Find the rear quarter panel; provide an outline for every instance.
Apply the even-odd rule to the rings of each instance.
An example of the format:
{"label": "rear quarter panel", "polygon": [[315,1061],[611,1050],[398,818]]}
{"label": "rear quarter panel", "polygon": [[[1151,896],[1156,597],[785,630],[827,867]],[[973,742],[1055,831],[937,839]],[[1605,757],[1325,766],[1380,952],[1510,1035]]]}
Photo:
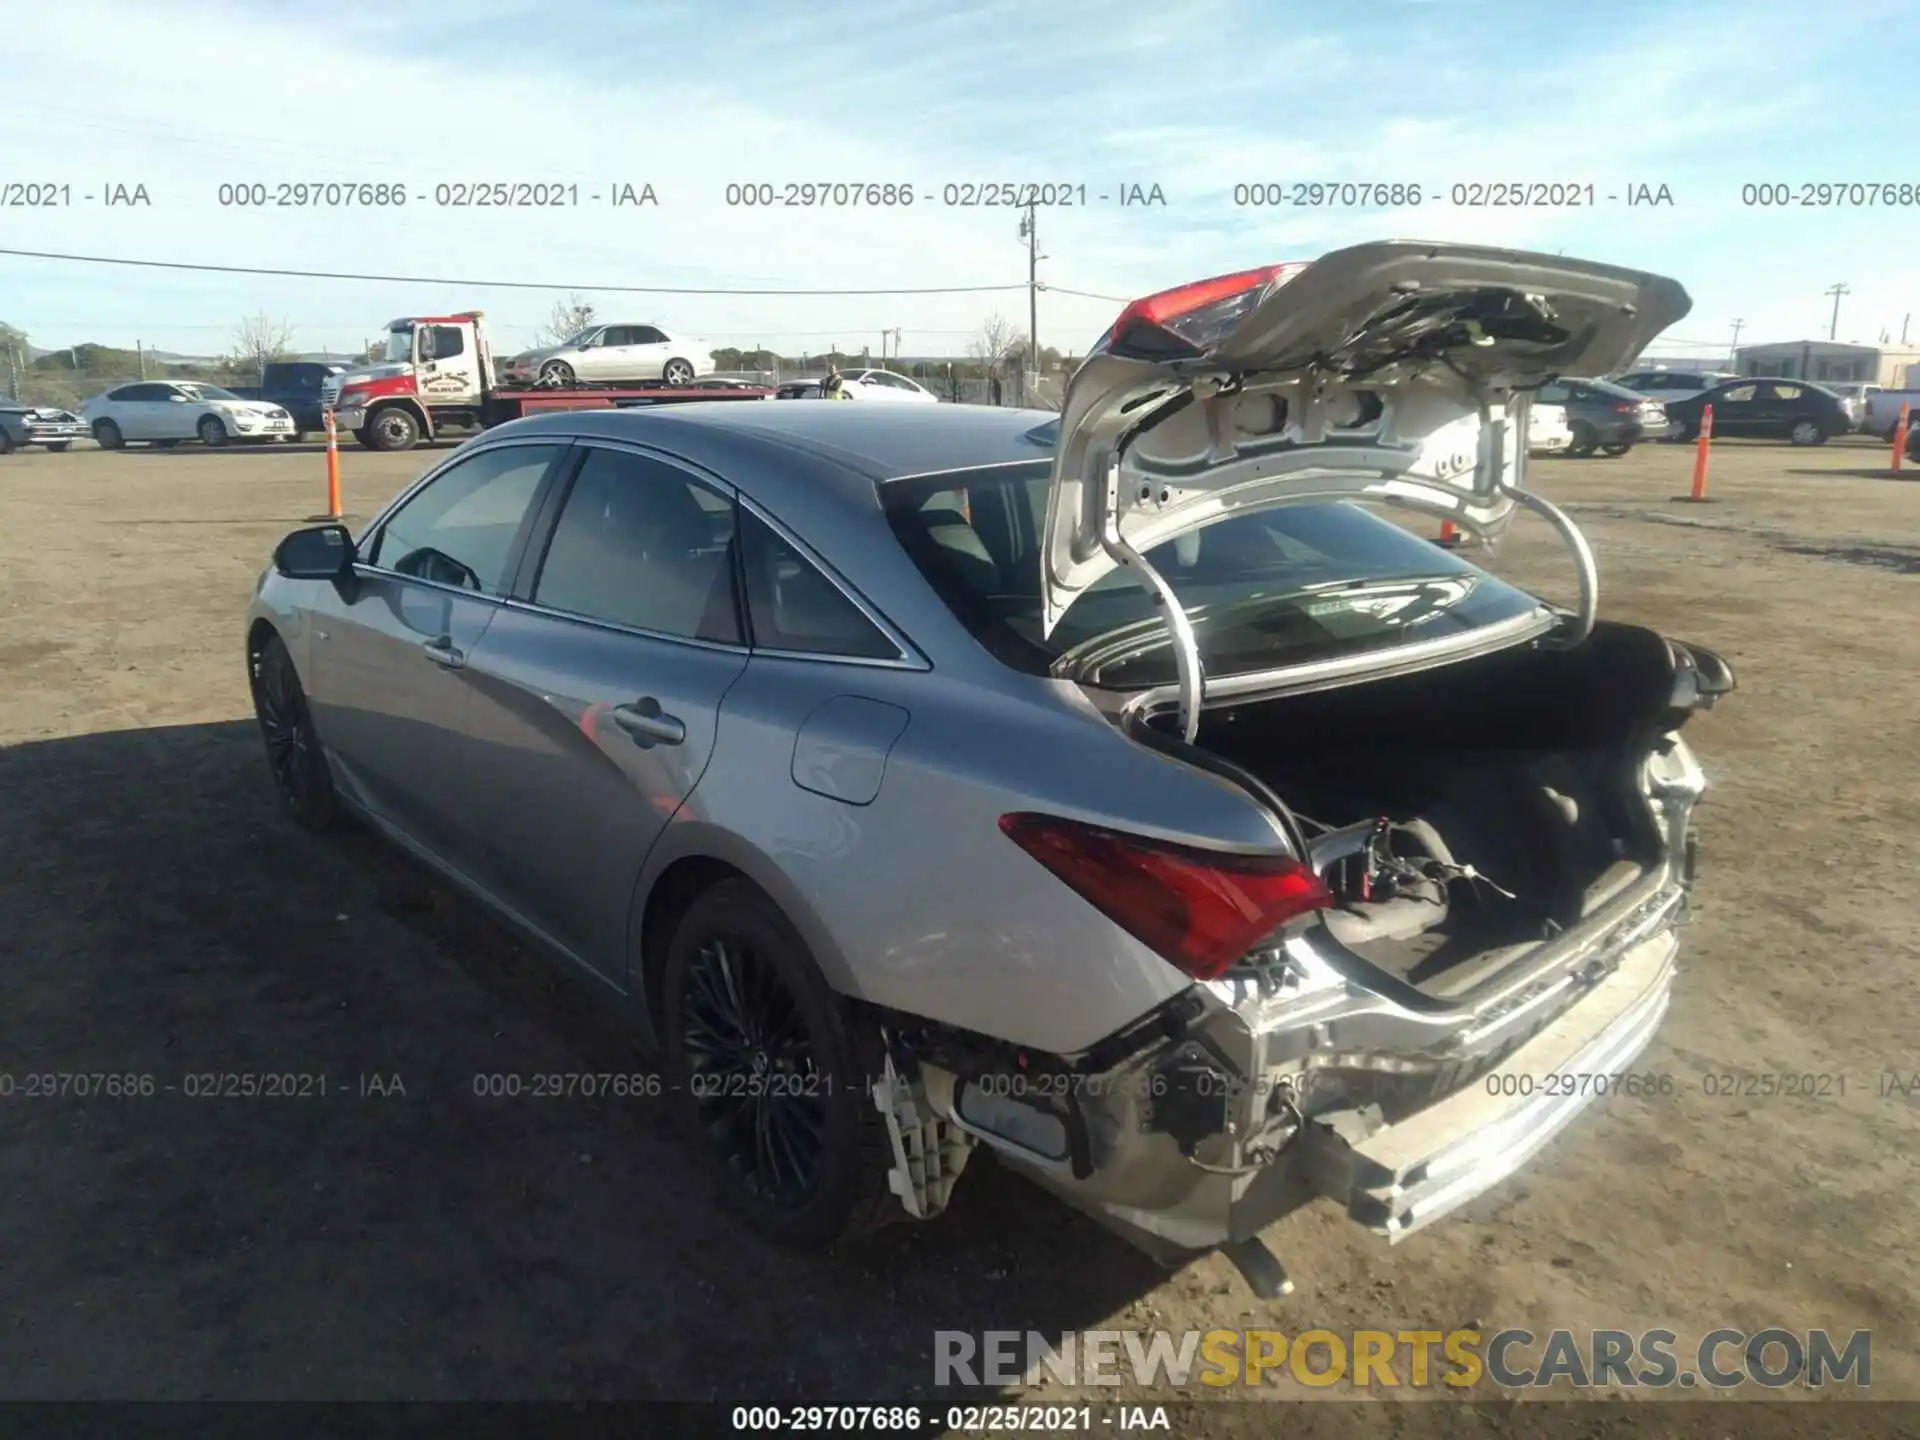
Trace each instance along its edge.
{"label": "rear quarter panel", "polygon": [[[1005,837],[997,822],[1009,811],[1039,811],[1189,843],[1271,849],[1284,844],[1272,819],[1234,786],[1130,743],[1071,685],[1009,674],[1016,683],[985,689],[963,676],[755,656],[724,702],[716,760],[647,862],[637,900],[674,860],[707,853],[748,873],[785,908],[835,989],[851,996],[1055,1053],[1073,1053],[1103,1038],[1190,985],[1188,978],[1126,934]],[[796,733],[818,706],[838,696],[859,696],[906,710],[910,718],[886,755],[879,791],[869,804],[846,803],[799,787],[793,776]]]}

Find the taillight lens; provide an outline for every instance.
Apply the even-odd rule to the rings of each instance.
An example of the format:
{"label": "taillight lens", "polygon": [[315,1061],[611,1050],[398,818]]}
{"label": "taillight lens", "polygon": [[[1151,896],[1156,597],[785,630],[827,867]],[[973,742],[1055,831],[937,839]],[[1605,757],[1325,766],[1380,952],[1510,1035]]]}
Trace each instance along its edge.
{"label": "taillight lens", "polygon": [[1286,921],[1334,903],[1325,885],[1311,869],[1293,857],[1228,855],[1185,848],[1050,817],[1012,813],[1001,818],[1001,830],[1101,912],[1169,962],[1197,980],[1213,980]]}
{"label": "taillight lens", "polygon": [[1103,339],[1099,348],[1143,359],[1173,359],[1199,356],[1221,341],[1276,288],[1306,268],[1305,262],[1291,262],[1215,277],[1142,298],[1127,306]]}
{"label": "taillight lens", "polygon": [[1635,403],[1615,403],[1612,408],[1616,413],[1625,414],[1635,413],[1640,407]]}

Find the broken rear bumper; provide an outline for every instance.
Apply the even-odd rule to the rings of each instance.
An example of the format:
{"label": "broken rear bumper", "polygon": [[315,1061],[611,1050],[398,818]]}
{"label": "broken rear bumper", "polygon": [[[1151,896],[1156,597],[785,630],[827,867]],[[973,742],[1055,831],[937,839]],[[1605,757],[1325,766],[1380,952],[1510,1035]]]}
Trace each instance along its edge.
{"label": "broken rear bumper", "polygon": [[[1661,861],[1580,924],[1459,997],[1444,1001],[1393,989],[1340,964],[1305,930],[1272,954],[1267,970],[1197,986],[1195,1007],[1123,1062],[1045,1089],[1002,1085],[991,1106],[968,1096],[983,1083],[930,1069],[926,1089],[935,1112],[1064,1199],[1168,1262],[1248,1241],[1291,1210],[1330,1198],[1369,1231],[1396,1242],[1482,1195],[1519,1170],[1581,1115],[1616,1094],[1668,1093],[1672,1085],[1634,1067],[1667,1012],[1692,869],[1690,817],[1705,781],[1683,744],[1649,760],[1647,795],[1669,840]],[[1020,1144],[1004,1117],[1022,1109],[1063,1115],[1057,1134],[1078,1138],[1039,1149]]]}
{"label": "broken rear bumper", "polygon": [[1658,1078],[1631,1070],[1666,1013],[1674,981],[1677,940],[1668,930],[1637,943],[1591,992],[1503,1062],[1446,1098],[1351,1145],[1321,1126],[1309,1134],[1304,1158],[1316,1192],[1341,1201],[1354,1221],[1395,1242],[1462,1206],[1514,1174],[1583,1112],[1612,1093],[1657,1093]]}

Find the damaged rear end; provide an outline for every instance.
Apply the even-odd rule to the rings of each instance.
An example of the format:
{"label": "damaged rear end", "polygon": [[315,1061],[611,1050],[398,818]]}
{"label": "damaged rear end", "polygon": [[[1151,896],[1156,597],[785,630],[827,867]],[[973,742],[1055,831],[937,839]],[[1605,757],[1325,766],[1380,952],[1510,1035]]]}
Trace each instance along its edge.
{"label": "damaged rear end", "polygon": [[[1525,488],[1529,392],[1557,375],[1615,371],[1690,307],[1673,281],[1585,262],[1492,249],[1392,242],[1195,285],[1130,306],[1072,380],[1058,425],[1041,548],[1042,633],[1063,640],[1050,674],[1074,683],[1129,741],[1240,789],[1271,815],[1280,844],[1257,855],[1168,843],[1037,813],[1005,816],[1006,837],[1195,983],[1136,1024],[1078,1055],[1042,1055],[908,1021],[891,1032],[924,1107],[957,1142],[976,1141],[1164,1260],[1224,1248],[1263,1294],[1286,1289],[1285,1274],[1256,1238],[1279,1215],[1329,1199],[1369,1230],[1396,1242],[1487,1191],[1607,1093],[1653,1088],[1633,1067],[1666,1011],[1693,878],[1693,814],[1706,782],[1679,731],[1734,684],[1720,656],[1637,627],[1599,622],[1592,552],[1567,516]],[[1354,501],[1389,504],[1449,520],[1491,549],[1518,508],[1541,515],[1566,542],[1581,591],[1572,609],[1541,603],[1444,553],[1426,568],[1319,578],[1295,591],[1209,600],[1195,575],[1212,526],[1237,516]],[[1068,612],[1119,570],[1159,600],[1152,616],[1076,638]],[[1244,663],[1264,633],[1288,637],[1285,664]],[[1310,532],[1274,530],[1276,546]]]}

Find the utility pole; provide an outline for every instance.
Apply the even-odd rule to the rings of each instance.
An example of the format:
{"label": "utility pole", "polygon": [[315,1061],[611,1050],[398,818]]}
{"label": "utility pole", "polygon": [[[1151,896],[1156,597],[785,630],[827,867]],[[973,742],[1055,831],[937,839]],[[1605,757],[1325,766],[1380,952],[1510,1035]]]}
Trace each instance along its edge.
{"label": "utility pole", "polygon": [[1849,288],[1843,283],[1838,283],[1822,293],[1833,296],[1834,302],[1830,327],[1829,340],[1834,341],[1837,337],[1837,324],[1841,297],[1851,293]]}
{"label": "utility pole", "polygon": [[1732,338],[1729,355],[1729,370],[1737,370],[1737,355],[1739,335],[1744,326],[1744,318],[1736,318],[1732,323]]}
{"label": "utility pole", "polygon": [[1903,348],[1908,344],[1908,332],[1911,312],[1903,316],[1903,321],[1901,333],[1900,343]]}
{"label": "utility pole", "polygon": [[1037,313],[1037,262],[1041,257],[1038,251],[1035,201],[1030,198],[1020,229],[1020,235],[1026,241],[1029,254],[1029,347],[1028,368],[1031,373],[1038,373]]}

